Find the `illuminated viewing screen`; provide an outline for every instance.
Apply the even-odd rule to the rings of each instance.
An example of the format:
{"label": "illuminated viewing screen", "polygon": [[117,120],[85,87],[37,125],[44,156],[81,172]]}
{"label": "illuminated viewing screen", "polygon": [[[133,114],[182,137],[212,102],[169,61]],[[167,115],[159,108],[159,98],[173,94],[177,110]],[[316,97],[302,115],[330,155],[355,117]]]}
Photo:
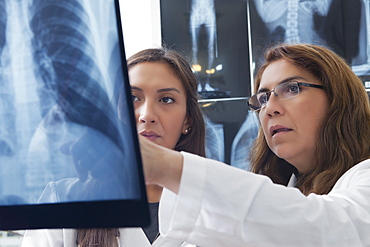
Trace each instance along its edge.
{"label": "illuminated viewing screen", "polygon": [[[10,1],[0,0],[0,120],[0,229],[54,228],[67,227],[98,227],[141,226],[148,222],[147,204],[136,130],[132,107],[119,11],[118,0],[56,0]],[[104,217],[97,216],[104,211]]]}

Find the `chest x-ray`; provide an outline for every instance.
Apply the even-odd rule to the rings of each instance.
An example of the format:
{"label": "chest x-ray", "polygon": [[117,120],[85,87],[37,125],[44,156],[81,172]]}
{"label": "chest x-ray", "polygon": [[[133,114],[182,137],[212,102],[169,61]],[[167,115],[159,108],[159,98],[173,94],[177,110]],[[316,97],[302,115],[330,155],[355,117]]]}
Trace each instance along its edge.
{"label": "chest x-ray", "polygon": [[[127,201],[146,201],[137,141],[135,126],[131,116],[133,116],[121,31],[118,1],[110,0],[28,0],[22,1],[0,0],[0,117],[0,216],[5,213],[2,209],[10,210],[9,223],[0,223],[0,228],[77,227],[75,223],[81,221],[83,225],[86,220],[67,221],[76,216],[63,218],[65,208],[69,214],[80,211],[73,206],[81,206],[83,202],[99,202],[100,210],[104,209],[102,201],[126,201],[121,205],[127,205]],[[123,221],[124,216],[115,213],[116,219],[120,218],[122,226],[139,224],[129,220]],[[28,217],[43,211],[42,223]],[[20,218],[19,212],[25,212],[24,219],[19,221],[11,218],[12,213]],[[95,213],[94,204],[90,204],[85,213]],[[105,222],[94,221],[100,226],[109,225],[109,215]],[[55,208],[48,208],[54,204],[61,204]],[[59,221],[55,218],[58,213]]]}

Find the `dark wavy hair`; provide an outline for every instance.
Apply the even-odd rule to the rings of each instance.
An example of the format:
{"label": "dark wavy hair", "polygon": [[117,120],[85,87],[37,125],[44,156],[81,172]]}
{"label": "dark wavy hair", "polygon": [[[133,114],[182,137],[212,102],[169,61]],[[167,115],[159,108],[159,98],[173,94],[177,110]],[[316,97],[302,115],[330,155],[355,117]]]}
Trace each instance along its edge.
{"label": "dark wavy hair", "polygon": [[[330,104],[328,111],[319,128],[316,146],[316,154],[312,170],[299,176],[296,186],[306,195],[310,193],[325,194],[329,192],[340,177],[351,167],[364,160],[370,158],[370,109],[368,96],[362,82],[353,72],[346,62],[339,56],[325,47],[305,44],[293,45],[286,45],[282,44],[269,49],[265,54],[265,62],[256,75],[254,93],[258,90],[262,75],[267,66],[273,62],[282,59],[313,75],[322,83]],[[297,170],[286,161],[277,157],[268,146],[261,128],[251,153],[252,172],[268,175],[276,183],[286,185],[292,173]]]}
{"label": "dark wavy hair", "polygon": [[[167,64],[173,73],[182,83],[186,92],[187,103],[186,103],[188,122],[191,129],[187,135],[182,134],[174,149],[178,151],[185,151],[205,157],[205,124],[201,109],[198,103],[197,82],[196,78],[184,56],[177,52],[176,51],[164,48],[157,48],[143,50],[131,56],[127,61],[128,70],[138,64],[146,62],[159,63]],[[77,229],[77,244],[81,247],[86,247],[91,246],[88,244],[99,244],[96,246],[113,247],[118,247],[118,239],[120,234],[118,228],[110,228],[108,229],[99,228],[95,229]]]}

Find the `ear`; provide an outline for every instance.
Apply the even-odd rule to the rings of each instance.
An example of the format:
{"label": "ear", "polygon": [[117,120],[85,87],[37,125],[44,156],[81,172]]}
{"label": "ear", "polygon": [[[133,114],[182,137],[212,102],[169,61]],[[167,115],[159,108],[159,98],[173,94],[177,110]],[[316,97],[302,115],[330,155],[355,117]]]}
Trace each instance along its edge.
{"label": "ear", "polygon": [[184,121],[182,133],[183,134],[185,135],[189,133],[191,129],[191,125],[189,120],[188,122],[188,117],[186,117],[186,119]]}

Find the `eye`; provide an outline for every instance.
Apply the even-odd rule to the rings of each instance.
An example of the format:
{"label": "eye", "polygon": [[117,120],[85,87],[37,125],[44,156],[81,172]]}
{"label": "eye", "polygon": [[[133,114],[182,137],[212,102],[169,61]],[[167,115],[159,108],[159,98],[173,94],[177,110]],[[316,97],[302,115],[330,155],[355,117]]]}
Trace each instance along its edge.
{"label": "eye", "polygon": [[266,104],[269,98],[267,93],[262,93],[257,95],[257,99],[260,105],[262,106],[262,105]]}
{"label": "eye", "polygon": [[132,96],[132,101],[134,102],[135,101],[139,101],[140,100],[137,96],[133,95]]}
{"label": "eye", "polygon": [[175,100],[173,98],[169,97],[164,97],[160,99],[160,102],[167,104],[170,104],[175,102]]}
{"label": "eye", "polygon": [[284,93],[293,93],[295,94],[299,92],[299,86],[296,84],[289,84],[291,85],[287,85],[284,91]]}

